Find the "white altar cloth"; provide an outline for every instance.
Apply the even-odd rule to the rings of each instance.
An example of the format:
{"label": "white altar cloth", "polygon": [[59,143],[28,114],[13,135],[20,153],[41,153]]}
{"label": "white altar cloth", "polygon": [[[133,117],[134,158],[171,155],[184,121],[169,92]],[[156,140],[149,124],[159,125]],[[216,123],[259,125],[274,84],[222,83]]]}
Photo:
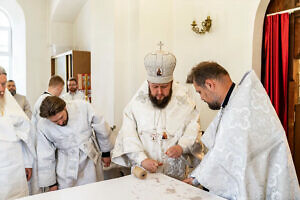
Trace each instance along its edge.
{"label": "white altar cloth", "polygon": [[103,199],[118,200],[122,199],[127,200],[223,200],[223,198],[214,195],[195,187],[182,182],[175,179],[159,173],[153,174],[148,173],[147,178],[143,180],[138,179],[132,175],[126,176],[120,178],[112,179],[100,182],[65,189],[53,192],[49,192],[32,196],[21,198],[23,200],[82,200],[82,199],[86,200]]}

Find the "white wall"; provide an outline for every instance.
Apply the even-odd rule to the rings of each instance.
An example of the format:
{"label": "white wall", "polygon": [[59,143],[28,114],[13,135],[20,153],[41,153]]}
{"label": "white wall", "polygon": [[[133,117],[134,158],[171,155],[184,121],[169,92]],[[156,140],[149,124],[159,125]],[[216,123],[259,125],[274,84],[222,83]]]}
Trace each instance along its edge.
{"label": "white wall", "polygon": [[115,17],[114,14],[114,6],[115,0],[91,0],[91,27],[92,25],[91,34],[92,32],[91,41],[91,61],[92,97],[93,104],[97,112],[101,113],[107,120],[111,125],[114,123],[114,107],[115,103],[114,90],[115,66],[116,59],[115,56],[115,41],[114,37],[116,24],[114,24]]}
{"label": "white wall", "polygon": [[[145,71],[143,65],[143,59],[146,53],[158,49],[157,44],[160,40],[165,44],[163,48],[174,53],[177,58],[177,65],[175,71],[175,79],[184,83],[188,72],[193,66],[202,61],[209,60],[218,62],[226,68],[235,82],[238,82],[244,73],[253,68],[259,76],[260,74],[260,63],[261,35],[262,31],[264,14],[269,1],[268,0],[242,1],[229,0],[225,2],[214,0],[209,1],[191,0],[170,0],[162,1],[158,0],[146,1],[125,0],[121,1],[115,1],[114,19],[115,23],[115,57],[114,61],[115,75],[115,99],[112,97],[111,101],[115,103],[114,112],[114,122],[119,127],[121,124],[121,116],[122,110],[141,83],[145,78]],[[209,33],[202,35],[198,35],[192,32],[190,24],[194,19],[199,23],[210,14],[212,21],[212,27]],[[206,104],[200,101],[200,98],[196,94],[199,109],[201,113],[201,121],[202,129],[205,129],[216,113],[209,110]]]}
{"label": "white wall", "polygon": [[[143,62],[144,57],[147,53],[158,49],[157,43],[161,40],[164,44],[163,49],[173,52],[177,58],[177,64],[174,75],[176,80],[184,83],[188,72],[193,66],[202,61],[207,60],[217,61],[227,69],[236,83],[246,71],[254,68],[257,74],[260,75],[260,56],[262,27],[264,14],[269,0],[242,0],[238,1],[234,0],[221,1],[215,0],[208,1],[200,0],[153,0],[149,1],[129,0],[88,0],[82,8],[73,24],[73,47],[91,51],[92,75],[92,90],[93,104],[97,111],[103,114],[111,125],[116,124],[120,129],[123,109],[145,78],[145,72]],[[193,34],[190,24],[194,19],[199,24],[210,14],[212,21],[212,27],[209,33],[201,35]],[[210,111],[205,103],[201,102],[197,94],[194,94],[201,114],[201,121],[202,129],[205,129],[215,114],[215,112]]]}
{"label": "white wall", "polygon": [[91,1],[87,1],[82,8],[79,13],[73,24],[73,49],[78,50],[91,51],[91,25]]}
{"label": "white wall", "polygon": [[48,80],[50,76],[50,49],[48,43],[47,5],[47,1],[35,0],[17,0],[24,13],[25,18],[26,30],[26,83],[27,97],[29,101],[32,106],[41,93],[47,88]]}
{"label": "white wall", "polygon": [[[244,73],[252,68],[252,48],[253,28],[256,8],[259,1],[236,1],[232,0],[224,1],[191,1],[177,0],[174,7],[174,20],[173,51],[177,58],[177,66],[175,72],[175,77],[181,82],[185,82],[186,76],[189,72],[191,68],[201,61],[216,61],[227,69],[234,81],[238,82]],[[197,103],[200,113],[201,127],[205,130],[209,123],[213,118],[216,112],[208,109],[207,105],[200,100],[199,95],[196,95]],[[192,32],[190,25],[194,19],[199,24],[209,15],[212,20],[212,26],[210,32],[202,35],[198,35]]]}
{"label": "white wall", "polygon": [[67,51],[72,50],[73,46],[73,23],[59,22],[51,22],[50,25],[50,31],[51,33],[50,38],[52,50],[52,55],[56,55]]}

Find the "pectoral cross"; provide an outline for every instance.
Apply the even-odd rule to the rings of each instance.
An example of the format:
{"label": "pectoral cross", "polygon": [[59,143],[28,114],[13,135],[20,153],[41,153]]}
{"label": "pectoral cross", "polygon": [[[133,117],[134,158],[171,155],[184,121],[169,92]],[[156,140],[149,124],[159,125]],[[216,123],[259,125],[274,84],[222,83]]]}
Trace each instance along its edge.
{"label": "pectoral cross", "polygon": [[164,45],[161,41],[157,44],[160,48],[160,52],[162,49],[163,44]]}

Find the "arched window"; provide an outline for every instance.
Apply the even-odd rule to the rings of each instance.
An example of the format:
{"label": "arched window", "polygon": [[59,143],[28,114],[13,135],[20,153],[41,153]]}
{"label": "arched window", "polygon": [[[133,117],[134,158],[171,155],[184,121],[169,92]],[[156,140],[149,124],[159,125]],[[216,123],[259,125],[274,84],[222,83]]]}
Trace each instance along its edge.
{"label": "arched window", "polygon": [[0,11],[0,65],[5,68],[8,74],[8,79],[9,77],[10,79],[12,70],[11,71],[12,55],[12,50],[11,46],[12,42],[11,27],[9,20],[6,14],[1,10]]}

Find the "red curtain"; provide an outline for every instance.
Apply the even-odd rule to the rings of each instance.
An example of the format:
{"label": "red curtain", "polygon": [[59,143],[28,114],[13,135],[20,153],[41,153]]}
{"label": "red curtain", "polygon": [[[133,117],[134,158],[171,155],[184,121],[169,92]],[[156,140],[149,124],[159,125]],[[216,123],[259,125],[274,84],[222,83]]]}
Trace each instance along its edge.
{"label": "red curtain", "polygon": [[284,13],[286,14],[281,14],[269,16],[265,19],[264,32],[263,56],[262,75],[262,80],[265,88],[278,115],[287,134],[287,113],[288,109],[287,105],[288,99],[288,64],[289,54],[288,56],[289,48],[289,13]]}

